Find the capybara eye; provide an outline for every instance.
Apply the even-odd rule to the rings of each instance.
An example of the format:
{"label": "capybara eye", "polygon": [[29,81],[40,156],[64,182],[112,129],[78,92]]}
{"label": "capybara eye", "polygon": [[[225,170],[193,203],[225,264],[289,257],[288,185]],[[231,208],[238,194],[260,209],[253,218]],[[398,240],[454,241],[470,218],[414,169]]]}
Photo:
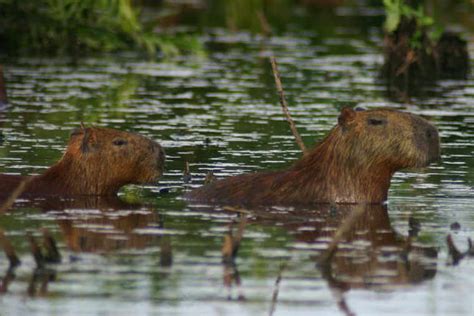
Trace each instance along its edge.
{"label": "capybara eye", "polygon": [[386,121],[381,119],[379,119],[369,118],[368,120],[368,124],[371,125],[377,126],[378,125],[382,125],[386,123]]}
{"label": "capybara eye", "polygon": [[122,146],[127,144],[127,141],[122,139],[118,139],[113,141],[113,145],[118,146]]}

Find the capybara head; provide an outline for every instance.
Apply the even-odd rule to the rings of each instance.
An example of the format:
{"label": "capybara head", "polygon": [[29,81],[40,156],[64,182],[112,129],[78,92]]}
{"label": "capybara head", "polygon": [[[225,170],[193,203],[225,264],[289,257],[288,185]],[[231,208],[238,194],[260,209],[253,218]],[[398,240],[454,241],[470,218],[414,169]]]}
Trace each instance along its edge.
{"label": "capybara head", "polygon": [[383,109],[367,110],[355,110],[346,107],[342,109],[338,121],[337,128],[344,144],[346,153],[351,159],[373,164],[384,164],[388,166],[394,171],[405,168],[426,166],[440,159],[440,148],[438,131],[431,123],[416,115],[399,111]]}
{"label": "capybara head", "polygon": [[[113,129],[93,127],[87,128],[83,127],[73,131],[66,151],[59,164],[63,163],[63,172],[80,177],[77,181],[82,181],[86,183],[78,184],[77,187],[83,187],[83,194],[112,194],[117,192],[120,187],[127,184],[142,184],[154,182],[163,174],[165,155],[161,145],[143,136],[136,134]],[[75,179],[71,179],[70,183],[74,183]]]}

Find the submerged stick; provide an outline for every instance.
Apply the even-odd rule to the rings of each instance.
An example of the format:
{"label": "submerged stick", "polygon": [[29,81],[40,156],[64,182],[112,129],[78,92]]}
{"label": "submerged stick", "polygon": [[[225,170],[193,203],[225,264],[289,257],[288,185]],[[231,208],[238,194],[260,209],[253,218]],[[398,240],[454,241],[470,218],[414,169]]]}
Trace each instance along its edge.
{"label": "submerged stick", "polygon": [[188,161],[185,161],[185,164],[183,172],[183,182],[185,183],[189,183],[191,181],[192,177],[190,170],[189,163]]}
{"label": "submerged stick", "polygon": [[270,24],[269,24],[267,19],[263,11],[262,10],[258,10],[256,13],[260,23],[261,29],[263,36],[267,37],[268,36],[272,33]]}
{"label": "submerged stick", "polygon": [[238,230],[235,236],[233,236],[232,231],[232,227],[230,227],[229,233],[224,236],[224,240],[222,248],[223,263],[229,263],[234,262],[242,239],[247,222],[246,215],[242,215],[239,225]]}
{"label": "submerged stick", "polygon": [[21,262],[16,253],[13,247],[10,242],[6,237],[3,230],[0,230],[0,244],[1,244],[6,255],[9,261],[9,269],[14,268],[19,265],[20,265]]}
{"label": "submerged stick", "polygon": [[0,108],[4,107],[3,106],[8,104],[8,100],[7,96],[6,89],[3,72],[3,67],[4,66],[0,65]]}
{"label": "submerged stick", "polygon": [[170,239],[166,237],[162,237],[160,243],[160,266],[165,267],[171,267],[172,265],[173,258],[172,253],[172,248],[171,244]]}
{"label": "submerged stick", "polygon": [[225,235],[222,247],[222,262],[224,267],[223,282],[228,291],[228,297],[229,301],[232,298],[231,293],[232,283],[236,282],[235,283],[238,293],[238,300],[241,301],[245,300],[245,297],[242,291],[240,275],[236,264],[235,259],[237,255],[247,222],[246,215],[241,215],[239,225],[237,232],[234,237],[232,226],[231,223],[229,227],[229,232]]}
{"label": "submerged stick", "polygon": [[354,228],[358,220],[366,213],[366,206],[358,204],[355,208],[349,215],[338,227],[327,249],[322,253],[318,259],[318,265],[321,271],[323,278],[327,280],[332,294],[341,312],[348,316],[353,316],[355,315],[350,309],[345,299],[344,294],[340,287],[334,285],[338,282],[333,278],[331,270],[332,269],[331,262],[340,243]]}
{"label": "submerged stick", "polygon": [[61,261],[61,255],[57,247],[56,241],[54,239],[48,230],[49,229],[43,228],[42,230],[43,238],[43,242],[44,248],[46,252],[44,258],[44,260],[48,263],[60,263]]}
{"label": "submerged stick", "polygon": [[30,249],[35,261],[38,268],[42,268],[44,265],[44,257],[41,251],[41,249],[33,235],[29,232],[28,231],[27,236],[28,240],[30,244]]}
{"label": "submerged stick", "polygon": [[366,211],[366,207],[363,205],[357,205],[353,211],[349,215],[339,226],[332,239],[328,247],[318,259],[320,265],[330,264],[330,261],[337,249],[339,244],[354,227],[355,223],[364,215]]}
{"label": "submerged stick", "polygon": [[468,238],[468,248],[465,252],[461,252],[455,245],[452,238],[451,234],[450,233],[447,237],[447,243],[449,255],[451,256],[452,261],[452,265],[456,265],[463,259],[467,256],[472,257],[474,256],[474,249],[473,244],[471,238]]}
{"label": "submerged stick", "polygon": [[298,132],[295,124],[290,114],[285,96],[281,81],[280,75],[275,57],[271,56],[270,59],[271,64],[277,90],[278,91],[280,104],[290,126],[290,128],[295,138],[296,142],[304,154],[308,151],[307,150],[303,142],[301,137]]}
{"label": "submerged stick", "polygon": [[272,296],[272,300],[269,312],[269,316],[272,316],[274,313],[276,309],[277,301],[278,303],[279,286],[282,279],[282,275],[284,270],[287,268],[288,262],[289,261],[287,261],[282,264],[281,264],[280,268],[279,273],[276,280],[275,281],[274,288]]}
{"label": "submerged stick", "polygon": [[6,201],[1,205],[0,206],[0,214],[6,212],[13,205],[16,200],[24,191],[27,185],[32,181],[33,177],[29,177],[21,181],[16,188],[10,195]]}

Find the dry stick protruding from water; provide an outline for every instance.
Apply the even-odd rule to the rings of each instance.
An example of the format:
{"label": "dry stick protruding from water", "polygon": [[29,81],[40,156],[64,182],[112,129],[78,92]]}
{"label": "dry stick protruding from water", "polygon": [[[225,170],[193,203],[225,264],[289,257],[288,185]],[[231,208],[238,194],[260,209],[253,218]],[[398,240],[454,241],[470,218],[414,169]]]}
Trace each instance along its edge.
{"label": "dry stick protruding from water", "polygon": [[40,268],[44,267],[45,260],[40,247],[37,242],[35,238],[30,231],[27,234],[27,238],[29,242],[30,246],[30,249],[35,261],[38,268]]}
{"label": "dry stick protruding from water", "polygon": [[222,250],[223,262],[233,262],[237,254],[242,239],[246,224],[247,220],[246,216],[242,215],[237,232],[235,236],[233,236],[232,231],[232,226],[230,226],[229,233],[224,236],[224,240]]}
{"label": "dry stick protruding from water", "polygon": [[[343,239],[347,237],[348,233],[353,230],[358,220],[364,216],[367,208],[362,204],[358,204],[345,220],[340,224],[326,250],[318,257],[318,265],[321,270],[323,278],[327,279],[332,277],[331,272],[331,262],[338,247],[338,246]],[[349,308],[345,299],[343,293],[340,289],[330,286],[331,291],[341,312],[348,316],[353,316],[354,314]]]}
{"label": "dry stick protruding from water", "polygon": [[213,172],[212,171],[208,171],[208,173],[207,173],[204,181],[204,185],[212,183],[216,181],[217,179]]}
{"label": "dry stick protruding from water", "polygon": [[280,265],[280,268],[279,273],[275,282],[272,296],[272,300],[269,312],[269,316],[272,316],[274,313],[276,308],[277,300],[278,302],[279,286],[282,279],[282,275],[283,271],[287,268],[288,262],[289,261],[287,261]]}
{"label": "dry stick protruding from water", "polygon": [[474,256],[474,249],[473,244],[471,238],[468,238],[468,247],[467,251],[463,252],[459,251],[458,249],[453,242],[451,234],[450,233],[447,237],[447,242],[449,255],[451,256],[452,262],[453,265],[457,265],[463,258],[467,256],[471,257]]}
{"label": "dry stick protruding from water", "polygon": [[3,230],[0,230],[0,243],[9,261],[9,266],[5,275],[2,279],[0,285],[0,293],[7,293],[9,285],[15,278],[15,274],[14,272],[16,267],[22,263],[16,254],[14,249],[10,242],[6,237]]}
{"label": "dry stick protruding from water", "polygon": [[183,182],[185,183],[189,183],[191,180],[192,176],[190,170],[189,163],[186,159],[183,173]]}
{"label": "dry stick protruding from water", "polygon": [[230,291],[234,280],[237,287],[238,293],[238,300],[241,301],[246,299],[242,292],[241,287],[241,281],[239,272],[236,265],[235,260],[243,235],[247,221],[246,215],[241,215],[240,220],[239,226],[237,232],[234,237],[232,230],[232,223],[229,227],[229,233],[225,235],[222,248],[222,259],[224,270],[223,280],[225,287],[229,290],[228,299],[231,299]]}
{"label": "dry stick protruding from water", "polygon": [[27,185],[32,181],[33,177],[28,177],[20,182],[16,188],[10,195],[2,205],[0,205],[0,214],[1,214],[7,211],[13,205],[16,200],[24,191]]}
{"label": "dry stick protruding from water", "polygon": [[53,237],[50,233],[48,229],[44,228],[42,229],[43,239],[43,245],[45,249],[45,254],[44,258],[45,262],[50,263],[60,263],[61,261],[61,255],[57,247],[56,241],[55,241]]}
{"label": "dry stick protruding from water", "polygon": [[366,207],[362,204],[358,204],[345,220],[340,224],[326,250],[319,256],[318,262],[320,265],[324,265],[329,264],[333,257],[336,251],[339,244],[347,235],[354,227],[355,223],[364,215],[366,211]]}
{"label": "dry stick protruding from water", "polygon": [[295,138],[296,142],[304,154],[308,152],[303,142],[301,137],[298,132],[294,122],[290,114],[285,96],[281,81],[281,79],[276,60],[273,55],[270,60],[275,81],[276,87],[278,92],[280,104],[290,126],[290,128]]}
{"label": "dry stick protruding from water", "polygon": [[9,268],[14,268],[21,264],[21,262],[16,253],[13,247],[10,242],[6,237],[3,230],[0,230],[0,242],[5,253],[9,261]]}
{"label": "dry stick protruding from water", "polygon": [[262,35],[266,37],[270,35],[272,32],[271,27],[263,11],[262,10],[258,10],[256,13],[259,21],[260,22],[261,30]]}
{"label": "dry stick protruding from water", "polygon": [[173,258],[172,253],[172,248],[170,239],[167,237],[162,237],[160,243],[160,266],[165,267],[171,267],[172,265]]}

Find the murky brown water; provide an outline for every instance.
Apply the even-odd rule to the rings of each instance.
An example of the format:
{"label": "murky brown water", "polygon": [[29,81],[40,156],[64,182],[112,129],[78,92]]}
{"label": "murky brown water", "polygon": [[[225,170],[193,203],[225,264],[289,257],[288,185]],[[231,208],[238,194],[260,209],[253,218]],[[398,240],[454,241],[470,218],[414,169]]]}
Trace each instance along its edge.
{"label": "murky brown water", "polygon": [[[129,55],[84,59],[74,66],[62,59],[4,59],[11,105],[0,117],[0,128],[3,138],[0,148],[0,172],[27,174],[40,172],[60,157],[69,133],[79,122],[139,132],[161,142],[167,150],[167,172],[157,186],[127,188],[121,194],[122,200],[45,201],[36,205],[20,204],[0,218],[0,226],[15,246],[22,262],[5,292],[0,295],[0,315],[111,314],[174,314],[227,315],[298,314],[415,315],[473,315],[474,259],[463,259],[458,266],[446,265],[449,261],[445,238],[450,232],[459,248],[465,251],[468,237],[474,238],[474,81],[442,81],[423,98],[414,98],[409,105],[387,101],[384,85],[374,82],[381,59],[377,45],[380,35],[369,27],[367,36],[354,36],[351,26],[342,25],[329,37],[310,32],[290,33],[265,41],[245,33],[228,33],[218,29],[210,32],[205,39],[212,50],[206,58],[183,58],[165,62],[147,62]],[[345,105],[372,107],[395,107],[423,115],[438,126],[442,139],[443,161],[423,170],[398,173],[393,180],[387,207],[371,207],[364,212],[337,251],[330,267],[317,265],[317,261],[339,224],[354,208],[322,206],[311,210],[276,208],[245,213],[245,224],[238,214],[213,208],[189,207],[180,197],[185,190],[201,184],[206,173],[211,170],[219,177],[264,169],[281,168],[301,156],[277,103],[272,74],[267,57],[273,54],[277,56],[292,114],[307,145],[315,144],[335,123],[339,108]],[[48,266],[49,272],[34,275],[35,265],[24,234],[29,231],[40,237],[40,227],[47,227],[58,240],[63,259],[61,264]],[[242,227],[243,237],[235,264],[222,264],[221,247],[232,223],[234,239]],[[190,161],[192,183],[183,184],[184,161]],[[0,274],[6,275],[8,261],[0,254]],[[451,230],[452,222],[460,223],[460,230]]]}

